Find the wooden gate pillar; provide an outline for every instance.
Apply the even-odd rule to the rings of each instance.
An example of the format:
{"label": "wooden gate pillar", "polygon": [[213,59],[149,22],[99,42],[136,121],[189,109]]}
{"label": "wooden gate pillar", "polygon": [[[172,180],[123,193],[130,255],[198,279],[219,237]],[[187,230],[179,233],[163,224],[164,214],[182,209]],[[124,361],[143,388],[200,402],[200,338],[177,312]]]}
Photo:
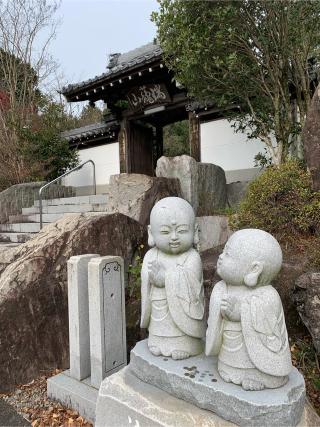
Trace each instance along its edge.
{"label": "wooden gate pillar", "polygon": [[200,143],[200,122],[199,120],[193,112],[189,112],[189,130],[190,152],[190,156],[194,158],[197,162],[201,162]]}
{"label": "wooden gate pillar", "polygon": [[122,119],[118,138],[119,142],[119,155],[120,169],[120,173],[129,173],[128,154],[129,153],[128,146],[130,128],[129,123],[127,119]]}

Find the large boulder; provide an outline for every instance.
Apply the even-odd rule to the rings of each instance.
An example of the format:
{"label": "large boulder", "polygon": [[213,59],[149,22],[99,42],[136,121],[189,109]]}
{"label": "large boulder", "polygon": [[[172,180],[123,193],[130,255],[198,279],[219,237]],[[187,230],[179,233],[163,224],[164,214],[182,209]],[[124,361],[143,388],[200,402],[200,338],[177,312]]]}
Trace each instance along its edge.
{"label": "large boulder", "polygon": [[[32,182],[13,185],[5,190],[0,192],[0,223],[6,223],[11,215],[17,215],[21,214],[22,207],[23,208],[31,207],[35,201],[39,199],[39,190],[47,182],[44,181],[40,182]],[[51,199],[63,197],[71,197],[75,196],[75,191],[73,187],[54,184],[44,190],[43,197],[47,199]]]}
{"label": "large boulder", "polygon": [[178,178],[181,186],[182,196],[185,199],[193,206],[197,216],[208,216],[212,215],[218,211],[225,208],[227,200],[227,189],[225,173],[222,168],[213,164],[205,163],[199,163],[191,157],[186,155],[172,157],[174,158],[162,156],[157,163],[156,173],[157,177]]}
{"label": "large boulder", "polygon": [[68,323],[67,300],[67,261],[71,256],[89,253],[97,253],[103,255],[119,255],[125,259],[125,265],[131,264],[137,249],[142,243],[146,246],[146,228],[134,220],[121,214],[86,213],[84,214],[70,214],[53,224],[47,226],[33,239],[15,249],[11,249],[1,255],[0,265],[2,273],[0,279],[0,392],[9,391],[16,383],[24,383],[39,375],[41,370],[58,366],[63,368],[68,367]]}
{"label": "large boulder", "polygon": [[312,186],[314,190],[319,191],[320,189],[320,84],[316,90],[313,97],[311,105],[308,112],[302,134],[302,137],[304,149],[304,156],[308,167],[311,173],[312,181]]}
{"label": "large boulder", "polygon": [[244,198],[247,192],[250,181],[237,181],[239,182],[234,182],[227,184],[227,192],[228,206],[233,209],[236,209]]}
{"label": "large boulder", "polygon": [[114,175],[110,177],[110,183],[107,188],[107,212],[110,213],[118,212],[128,216],[143,224],[148,224],[150,212],[156,202],[165,197],[172,196],[181,197],[180,183],[177,178],[153,177],[141,174],[124,174]]}
{"label": "large boulder", "polygon": [[231,229],[230,229],[227,216],[219,215],[213,216],[207,216],[197,217],[197,222],[199,226],[200,236],[200,251],[202,252],[212,248],[215,248],[219,246],[224,245],[232,233]]}
{"label": "large boulder", "polygon": [[292,293],[292,297],[296,305],[297,309],[302,321],[309,331],[312,337],[314,346],[317,352],[320,353],[320,272],[307,272],[298,277],[295,283],[295,286]]}

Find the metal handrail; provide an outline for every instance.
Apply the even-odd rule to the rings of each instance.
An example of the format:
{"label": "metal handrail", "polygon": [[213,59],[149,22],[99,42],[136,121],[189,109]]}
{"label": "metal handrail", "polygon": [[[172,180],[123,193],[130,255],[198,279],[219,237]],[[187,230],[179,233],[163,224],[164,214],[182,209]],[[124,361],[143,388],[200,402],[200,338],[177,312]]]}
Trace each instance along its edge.
{"label": "metal handrail", "polygon": [[83,166],[88,163],[91,163],[93,167],[93,179],[94,195],[96,195],[96,172],[95,164],[93,160],[88,160],[70,170],[66,172],[60,176],[41,187],[39,191],[39,201],[40,221],[40,229],[41,231],[43,225],[42,216],[43,215],[42,210],[42,194],[43,190],[50,186],[52,184],[63,178],[73,172],[77,170],[81,170]]}

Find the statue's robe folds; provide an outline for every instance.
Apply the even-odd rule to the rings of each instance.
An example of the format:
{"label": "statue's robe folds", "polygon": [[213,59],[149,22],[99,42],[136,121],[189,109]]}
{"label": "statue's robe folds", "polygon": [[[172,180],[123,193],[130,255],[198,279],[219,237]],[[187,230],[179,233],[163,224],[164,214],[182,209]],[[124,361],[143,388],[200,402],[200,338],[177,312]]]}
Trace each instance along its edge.
{"label": "statue's robe folds", "polygon": [[[142,305],[141,316],[141,328],[149,328],[152,312],[152,308],[153,296],[156,292],[156,286],[152,284],[149,277],[148,266],[149,262],[156,260],[162,264],[165,270],[164,278],[165,296],[167,301],[169,314],[178,330],[182,332],[176,335],[185,335],[196,338],[203,338],[205,334],[204,307],[204,296],[201,259],[197,251],[192,248],[183,254],[177,255],[164,255],[156,248],[152,248],[145,256],[143,263],[141,275],[141,301]],[[161,320],[159,323],[159,335],[166,336],[160,324]],[[157,335],[156,331],[152,332]]]}
{"label": "statue's robe folds", "polygon": [[[254,288],[243,297],[241,301],[241,319],[240,321],[243,338],[249,358],[255,368],[264,373],[269,375],[282,377],[288,375],[292,368],[291,357],[283,309],[280,297],[276,290],[270,285]],[[208,325],[206,339],[206,355],[219,355],[223,342],[223,335],[227,321],[221,316],[221,299],[227,297],[227,284],[223,281],[219,281],[215,286],[211,295],[210,302]],[[235,362],[237,357],[235,352],[234,356]]]}

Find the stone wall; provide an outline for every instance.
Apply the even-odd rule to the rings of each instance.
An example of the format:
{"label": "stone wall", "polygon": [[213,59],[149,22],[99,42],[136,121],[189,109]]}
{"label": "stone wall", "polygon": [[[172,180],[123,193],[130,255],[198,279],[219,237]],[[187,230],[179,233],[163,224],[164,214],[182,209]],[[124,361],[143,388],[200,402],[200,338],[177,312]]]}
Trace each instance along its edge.
{"label": "stone wall", "polygon": [[[20,214],[23,207],[31,207],[38,198],[39,189],[47,182],[29,182],[31,183],[26,183],[14,185],[5,190],[0,193],[0,223],[6,223],[8,220],[10,215],[16,215]],[[64,197],[69,197],[75,195],[72,187],[66,187],[55,184],[46,189],[44,193],[44,198],[50,199]]]}

